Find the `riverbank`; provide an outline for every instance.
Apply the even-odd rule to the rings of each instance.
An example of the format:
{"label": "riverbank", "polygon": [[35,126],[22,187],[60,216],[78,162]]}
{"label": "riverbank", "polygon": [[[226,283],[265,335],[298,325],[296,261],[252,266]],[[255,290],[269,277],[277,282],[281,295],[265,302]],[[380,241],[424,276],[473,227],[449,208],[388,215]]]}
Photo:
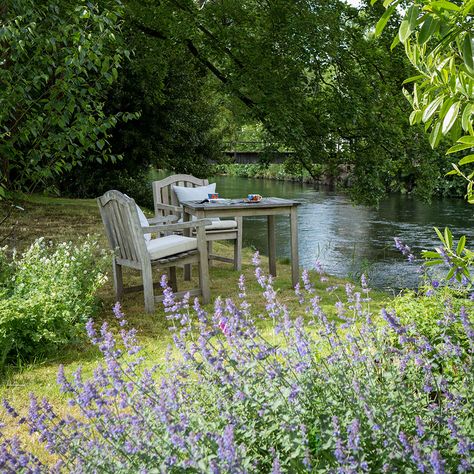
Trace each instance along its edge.
{"label": "riverbank", "polygon": [[214,165],[214,174],[232,177],[267,179],[271,179],[281,181],[297,182],[301,183],[328,186],[333,186],[337,180],[343,183],[343,176],[339,179],[335,180],[326,176],[322,165],[314,165],[312,170],[313,176],[307,170],[300,166],[294,166],[291,170],[283,163],[273,163],[269,164],[259,163],[240,164],[236,163]]}

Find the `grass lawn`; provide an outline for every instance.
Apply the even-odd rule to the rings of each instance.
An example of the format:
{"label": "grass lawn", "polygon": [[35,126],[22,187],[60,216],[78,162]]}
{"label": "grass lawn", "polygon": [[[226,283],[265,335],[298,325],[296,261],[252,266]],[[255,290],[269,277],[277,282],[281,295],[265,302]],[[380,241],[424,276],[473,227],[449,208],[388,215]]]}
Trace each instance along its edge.
{"label": "grass lawn", "polygon": [[[23,211],[15,210],[11,217],[0,226],[0,244],[21,252],[39,237],[56,242],[67,240],[75,242],[89,234],[95,235],[102,245],[107,248],[98,209],[95,200],[64,199],[33,196],[21,203]],[[100,359],[98,351],[85,340],[33,361],[20,361],[14,366],[10,366],[0,379],[0,398],[7,397],[15,407],[27,408],[29,392],[47,397],[59,411],[68,410],[66,400],[56,385],[56,376],[59,364],[64,364],[67,375],[81,365],[85,375],[91,373]],[[129,322],[138,329],[140,341],[150,362],[154,364],[164,362],[164,357],[171,340],[167,321],[159,303],[155,314],[149,315],[144,312],[142,293],[127,294],[122,306]],[[236,296],[239,275],[229,264],[214,263],[210,270],[211,296],[213,300],[217,297],[228,298]],[[344,281],[330,276],[323,285],[315,274],[313,280],[323,299],[322,305],[328,314],[334,314],[334,302],[345,299]],[[253,250],[244,248],[242,271],[246,278],[248,300],[255,315],[264,308],[260,289],[253,276],[254,268],[251,262]],[[278,262],[278,276],[275,283],[281,301],[294,308],[299,305],[291,287],[290,265]],[[114,303],[112,283],[110,278],[98,295],[102,304],[97,321],[107,320],[114,324],[111,309]],[[373,306],[375,311],[389,299],[389,295],[379,292],[372,292]],[[139,284],[138,273],[124,268],[124,283]],[[0,421],[7,424],[6,436],[17,429],[0,409]],[[233,247],[223,244],[215,244],[214,251],[231,256]],[[261,328],[268,335],[272,335],[271,324]],[[331,292],[326,292],[326,287],[336,285],[340,288]],[[268,269],[267,262],[263,257],[262,269]],[[178,274],[178,285],[183,286]],[[207,309],[212,310],[212,302]]]}

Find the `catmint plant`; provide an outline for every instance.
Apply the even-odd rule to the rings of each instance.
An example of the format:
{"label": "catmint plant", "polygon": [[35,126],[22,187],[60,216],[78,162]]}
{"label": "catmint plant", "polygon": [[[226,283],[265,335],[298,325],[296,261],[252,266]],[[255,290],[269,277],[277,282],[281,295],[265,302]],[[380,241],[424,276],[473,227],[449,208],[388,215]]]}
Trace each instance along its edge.
{"label": "catmint plant", "polygon": [[[22,418],[6,400],[4,404],[6,411],[36,434],[58,461],[54,466],[45,466],[31,454],[23,451],[15,439],[2,439],[0,450],[0,471],[31,472],[134,472],[273,473],[316,472],[339,473],[424,472],[428,473],[471,472],[474,468],[474,407],[471,399],[474,387],[474,332],[472,315],[467,308],[440,317],[448,335],[450,325],[459,324],[470,344],[460,345],[452,337],[436,342],[419,333],[415,320],[406,325],[395,310],[386,309],[375,315],[370,310],[370,290],[364,277],[360,289],[346,285],[347,300],[337,302],[337,320],[326,314],[321,305],[325,291],[319,295],[306,272],[294,293],[299,306],[292,310],[279,300],[271,276],[264,274],[257,254],[254,259],[256,278],[262,290],[265,311],[257,314],[246,300],[245,278],[240,278],[234,299],[216,298],[212,312],[203,308],[197,300],[177,300],[163,277],[164,303],[175,347],[163,366],[150,367],[139,345],[136,332],[130,328],[118,304],[113,308],[118,327],[115,331],[105,323],[99,328],[91,321],[87,324],[88,337],[104,356],[93,376],[85,379],[80,370],[68,375],[62,367],[57,378],[63,392],[70,396],[71,414],[61,418],[47,402],[32,396],[28,415]],[[274,328],[269,341],[259,330],[263,320]]]}

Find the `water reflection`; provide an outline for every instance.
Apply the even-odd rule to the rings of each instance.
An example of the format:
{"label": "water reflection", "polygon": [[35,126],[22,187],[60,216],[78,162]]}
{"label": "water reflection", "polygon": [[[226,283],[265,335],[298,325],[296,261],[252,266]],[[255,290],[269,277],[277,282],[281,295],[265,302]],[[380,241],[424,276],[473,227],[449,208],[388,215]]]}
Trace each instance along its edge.
{"label": "water reflection", "polygon": [[[218,176],[210,179],[217,182],[217,190],[222,197],[239,198],[251,193],[295,199],[302,203],[298,210],[300,263],[304,268],[313,268],[317,258],[329,274],[345,277],[365,271],[369,273],[372,286],[382,288],[398,288],[409,285],[416,286],[417,275],[413,267],[393,248],[393,237],[398,236],[419,255],[422,250],[439,245],[433,227],[450,227],[457,238],[463,234],[467,235],[469,244],[473,235],[473,209],[462,200],[440,199],[428,204],[403,195],[394,195],[383,201],[377,209],[354,205],[343,195],[300,183]],[[263,253],[267,253],[266,217],[244,218],[244,245],[258,249]],[[276,222],[277,244],[277,257],[289,257],[289,222],[286,217],[277,216]]]}

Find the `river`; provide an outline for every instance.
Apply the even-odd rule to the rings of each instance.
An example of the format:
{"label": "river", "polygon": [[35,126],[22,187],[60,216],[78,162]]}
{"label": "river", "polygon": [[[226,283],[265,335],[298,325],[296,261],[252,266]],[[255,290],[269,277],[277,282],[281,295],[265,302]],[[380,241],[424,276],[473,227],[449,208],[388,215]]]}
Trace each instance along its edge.
{"label": "river", "polygon": [[[416,287],[418,278],[417,264],[409,264],[393,246],[393,237],[399,237],[412,248],[415,255],[419,257],[422,249],[432,249],[440,243],[432,227],[450,227],[456,240],[464,233],[468,238],[468,247],[473,240],[474,208],[459,199],[436,199],[429,204],[406,195],[395,194],[382,201],[377,208],[353,205],[347,197],[340,193],[323,189],[307,184],[280,181],[221,176],[208,178],[210,182],[216,182],[220,197],[231,198],[241,198],[250,193],[257,193],[267,197],[274,196],[296,200],[302,203],[298,210],[300,266],[311,269],[318,259],[327,273],[341,277],[356,277],[362,272],[368,274],[372,287],[388,290],[394,290],[404,287]],[[243,244],[254,248],[266,255],[267,250],[265,217],[244,218]],[[289,254],[289,219],[282,216],[276,216],[277,258],[287,258]]]}

